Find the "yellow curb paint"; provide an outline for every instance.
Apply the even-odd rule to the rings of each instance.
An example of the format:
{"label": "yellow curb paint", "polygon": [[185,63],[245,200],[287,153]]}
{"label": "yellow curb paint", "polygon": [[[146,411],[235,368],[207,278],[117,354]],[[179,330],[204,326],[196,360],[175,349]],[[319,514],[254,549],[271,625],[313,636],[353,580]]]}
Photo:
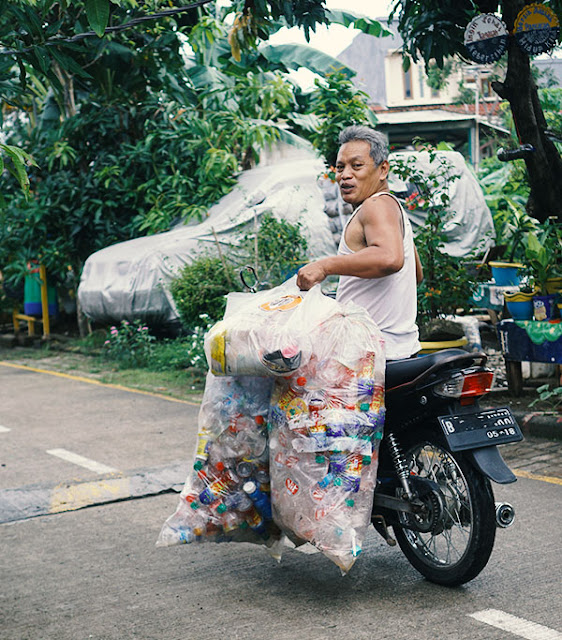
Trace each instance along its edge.
{"label": "yellow curb paint", "polygon": [[130,497],[130,478],[114,478],[110,479],[57,487],[52,491],[49,509],[50,514],[76,510],[88,506]]}
{"label": "yellow curb paint", "polygon": [[520,470],[514,469],[513,473],[518,477],[541,481],[553,484],[562,485],[562,478],[541,475],[528,472]]}
{"label": "yellow curb paint", "polygon": [[128,392],[140,394],[163,399],[173,402],[181,403],[193,406],[200,406],[200,403],[179,399],[169,396],[148,391],[136,389],[114,384],[104,383],[94,379],[48,370],[41,369],[28,366],[11,363],[4,361],[0,361],[0,365],[34,372],[47,374],[77,381]]}

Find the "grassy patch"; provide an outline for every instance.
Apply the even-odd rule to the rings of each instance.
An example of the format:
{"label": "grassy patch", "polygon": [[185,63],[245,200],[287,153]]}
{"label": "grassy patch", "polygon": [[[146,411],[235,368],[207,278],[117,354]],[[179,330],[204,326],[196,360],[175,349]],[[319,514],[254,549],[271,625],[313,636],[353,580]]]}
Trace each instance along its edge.
{"label": "grassy patch", "polygon": [[104,383],[118,385],[192,401],[201,401],[205,383],[205,371],[188,367],[180,369],[154,371],[142,368],[134,369],[121,369],[95,352],[90,354],[83,353],[83,345],[70,342],[58,347],[51,345],[44,345],[40,348],[28,347],[0,348],[0,360],[3,360],[36,368],[94,379]]}

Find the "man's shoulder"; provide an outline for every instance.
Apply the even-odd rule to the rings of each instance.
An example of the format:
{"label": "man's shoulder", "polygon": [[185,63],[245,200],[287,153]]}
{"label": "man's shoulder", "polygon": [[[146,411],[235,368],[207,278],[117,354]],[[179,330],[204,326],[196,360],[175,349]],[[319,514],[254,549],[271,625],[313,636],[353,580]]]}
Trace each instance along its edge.
{"label": "man's shoulder", "polygon": [[368,197],[361,205],[361,211],[364,216],[368,217],[371,215],[388,213],[401,214],[401,207],[397,199],[393,195],[385,191],[376,193]]}

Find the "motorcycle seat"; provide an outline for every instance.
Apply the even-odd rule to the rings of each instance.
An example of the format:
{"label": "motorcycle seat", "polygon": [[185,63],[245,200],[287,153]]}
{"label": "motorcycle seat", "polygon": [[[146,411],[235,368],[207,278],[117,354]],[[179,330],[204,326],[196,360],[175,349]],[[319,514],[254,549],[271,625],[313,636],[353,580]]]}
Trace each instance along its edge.
{"label": "motorcycle seat", "polygon": [[458,348],[450,348],[414,358],[399,360],[387,361],[386,366],[386,373],[385,384],[387,392],[400,385],[410,382],[436,364],[449,360],[461,357],[469,359],[475,355]]}

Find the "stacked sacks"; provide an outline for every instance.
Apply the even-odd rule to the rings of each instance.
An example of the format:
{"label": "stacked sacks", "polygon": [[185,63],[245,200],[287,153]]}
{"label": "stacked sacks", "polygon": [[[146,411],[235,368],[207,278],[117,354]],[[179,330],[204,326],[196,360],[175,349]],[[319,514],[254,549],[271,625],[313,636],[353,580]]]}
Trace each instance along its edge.
{"label": "stacked sacks", "polygon": [[319,286],[307,293],[299,292],[293,279],[275,289],[254,294],[238,294],[229,300],[225,319],[210,330],[205,345],[210,368],[199,418],[199,434],[193,470],[182,492],[177,510],[165,523],[157,543],[162,546],[200,540],[261,542],[277,550],[284,533],[296,544],[309,541],[347,572],[359,553],[370,518],[377,465],[377,457],[384,419],[384,353],[381,335],[365,310],[353,305],[344,306],[321,294]]}

